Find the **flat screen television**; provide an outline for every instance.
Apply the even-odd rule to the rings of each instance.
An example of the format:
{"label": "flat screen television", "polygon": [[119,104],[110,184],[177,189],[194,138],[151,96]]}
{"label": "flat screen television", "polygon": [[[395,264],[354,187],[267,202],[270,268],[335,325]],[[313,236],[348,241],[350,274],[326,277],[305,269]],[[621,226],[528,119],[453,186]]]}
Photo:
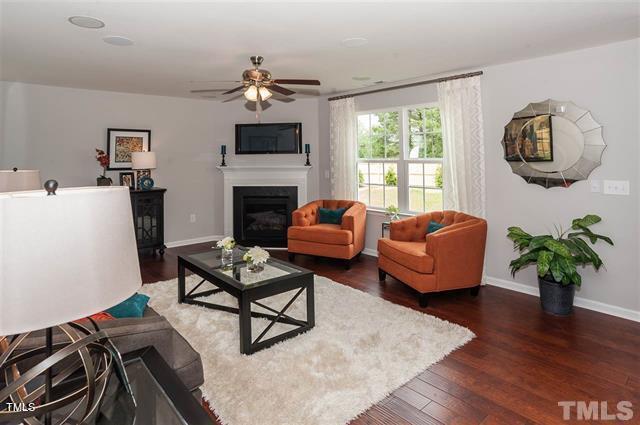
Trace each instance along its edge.
{"label": "flat screen television", "polygon": [[235,154],[273,154],[302,153],[302,123],[266,123],[264,124],[236,124]]}

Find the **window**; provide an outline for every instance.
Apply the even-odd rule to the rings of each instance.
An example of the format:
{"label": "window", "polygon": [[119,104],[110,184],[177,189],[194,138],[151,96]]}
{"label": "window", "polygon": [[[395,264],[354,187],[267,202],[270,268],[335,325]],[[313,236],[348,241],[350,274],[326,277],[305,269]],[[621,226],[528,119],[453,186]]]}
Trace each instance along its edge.
{"label": "window", "polygon": [[399,115],[397,111],[386,112],[358,115],[358,199],[370,206],[376,208],[385,208],[391,205],[398,205],[398,163],[400,159],[400,126]]}
{"label": "window", "polygon": [[391,205],[398,206],[402,212],[423,212],[443,209],[442,182],[442,163],[443,151],[440,112],[437,106],[431,106],[410,107],[378,112],[364,113],[358,115],[358,199],[372,209],[383,209]]}

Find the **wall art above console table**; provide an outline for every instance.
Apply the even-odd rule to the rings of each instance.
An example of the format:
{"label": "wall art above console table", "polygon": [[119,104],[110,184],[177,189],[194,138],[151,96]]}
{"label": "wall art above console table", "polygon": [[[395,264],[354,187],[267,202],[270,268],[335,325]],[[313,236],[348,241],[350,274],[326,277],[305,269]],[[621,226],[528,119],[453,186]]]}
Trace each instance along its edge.
{"label": "wall art above console table", "polygon": [[505,127],[502,143],[504,150],[504,157],[511,167],[514,174],[521,176],[528,183],[538,184],[546,188],[557,187],[568,187],[574,182],[587,179],[590,173],[601,164],[601,157],[606,145],[603,138],[602,127],[592,116],[590,112],[577,106],[573,102],[549,100],[531,104],[514,114],[512,119]]}

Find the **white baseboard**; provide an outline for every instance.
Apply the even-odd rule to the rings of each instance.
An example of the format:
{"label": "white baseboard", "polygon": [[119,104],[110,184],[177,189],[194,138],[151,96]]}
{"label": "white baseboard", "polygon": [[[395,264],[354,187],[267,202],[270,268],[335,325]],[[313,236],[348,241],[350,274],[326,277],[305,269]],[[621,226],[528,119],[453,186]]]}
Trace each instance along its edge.
{"label": "white baseboard", "polygon": [[373,256],[374,257],[378,257],[378,253],[377,250],[372,249],[368,248],[364,248],[362,252],[365,255]]}
{"label": "white baseboard", "polygon": [[175,241],[166,243],[167,248],[171,248],[183,246],[187,245],[220,240],[225,236],[219,235],[212,235],[190,239],[184,240]]}
{"label": "white baseboard", "polygon": [[[637,311],[608,304],[579,297],[575,297],[574,302],[575,306],[603,313],[637,322],[640,322],[640,311]],[[531,286],[508,280],[486,276],[486,284],[534,296],[539,297],[539,291],[537,287]]]}

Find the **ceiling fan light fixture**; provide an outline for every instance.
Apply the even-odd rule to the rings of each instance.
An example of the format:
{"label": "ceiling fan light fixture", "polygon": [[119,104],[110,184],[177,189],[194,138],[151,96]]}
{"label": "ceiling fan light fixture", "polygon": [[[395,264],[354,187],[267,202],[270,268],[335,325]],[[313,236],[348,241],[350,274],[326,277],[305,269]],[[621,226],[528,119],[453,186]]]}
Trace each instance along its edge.
{"label": "ceiling fan light fixture", "polygon": [[258,91],[259,91],[261,99],[264,101],[265,101],[271,97],[272,95],[272,93],[265,87],[260,87]]}
{"label": "ceiling fan light fixture", "polygon": [[250,101],[257,101],[258,90],[256,86],[252,85],[245,90],[244,95],[245,98]]}

